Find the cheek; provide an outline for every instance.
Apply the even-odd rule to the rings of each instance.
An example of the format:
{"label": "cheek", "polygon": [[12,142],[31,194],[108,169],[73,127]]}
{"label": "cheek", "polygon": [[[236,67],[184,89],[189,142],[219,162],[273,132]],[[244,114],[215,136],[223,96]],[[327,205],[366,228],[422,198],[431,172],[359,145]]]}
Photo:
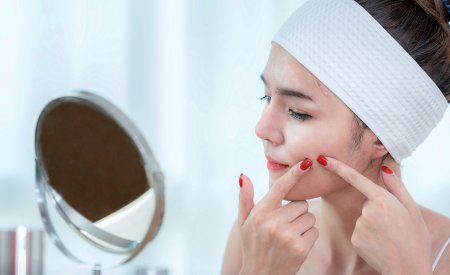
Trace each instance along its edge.
{"label": "cheek", "polygon": [[[348,186],[346,182],[336,175],[330,172],[320,165],[316,160],[317,156],[321,154],[339,159],[353,166],[353,160],[350,155],[351,138],[348,134],[343,133],[341,129],[334,129],[335,127],[316,129],[313,131],[306,131],[304,128],[303,131],[293,132],[288,135],[292,138],[286,141],[286,145],[290,158],[292,164],[296,163],[302,160],[306,157],[313,160],[313,165],[311,169],[294,187],[288,194],[286,200],[304,200],[324,196],[339,190]],[[269,179],[270,186],[276,179],[276,177],[271,175]]]}
{"label": "cheek", "polygon": [[285,149],[290,161],[291,165],[300,161],[305,158],[309,158],[313,160],[323,151],[323,146],[326,142],[324,139],[314,133],[320,133],[320,131],[315,131],[306,127],[303,129],[299,129],[293,130],[285,136],[286,137],[285,144]]}
{"label": "cheek", "polygon": [[322,125],[314,127],[309,127],[307,126],[295,128],[286,133],[285,148],[286,152],[289,157],[290,163],[291,165],[300,161],[306,158],[311,158],[314,162],[319,155],[328,155],[340,159],[344,159],[348,156],[349,150],[349,145],[351,142],[347,133],[343,133],[341,129],[333,129],[336,127],[330,127]]}

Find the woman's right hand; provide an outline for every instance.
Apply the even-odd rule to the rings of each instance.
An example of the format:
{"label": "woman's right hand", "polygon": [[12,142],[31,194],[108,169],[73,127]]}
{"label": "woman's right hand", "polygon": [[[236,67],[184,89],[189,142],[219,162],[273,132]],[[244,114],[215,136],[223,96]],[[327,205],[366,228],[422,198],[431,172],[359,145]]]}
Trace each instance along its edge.
{"label": "woman's right hand", "polygon": [[[241,174],[239,179],[241,187],[240,193],[238,225],[242,244],[242,261],[241,275],[252,274],[296,274],[305,260],[318,237],[318,230],[314,227],[315,221],[314,215],[308,212],[308,203],[304,201],[294,201],[282,206],[282,201],[290,190],[307,171],[312,164],[311,160],[306,159],[302,162],[294,166],[280,178],[276,180],[270,190],[259,203],[255,205],[253,199],[254,193],[252,184],[249,178]],[[306,168],[304,171],[301,167]]]}

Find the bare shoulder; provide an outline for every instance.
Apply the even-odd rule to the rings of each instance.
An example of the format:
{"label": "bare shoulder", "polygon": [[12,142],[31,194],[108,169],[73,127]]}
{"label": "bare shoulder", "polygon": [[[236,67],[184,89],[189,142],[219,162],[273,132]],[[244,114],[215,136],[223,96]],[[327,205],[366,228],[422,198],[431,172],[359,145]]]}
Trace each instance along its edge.
{"label": "bare shoulder", "polygon": [[223,260],[221,274],[224,275],[234,275],[239,273],[242,265],[241,237],[240,239],[237,222],[235,222],[231,230],[228,240]]}
{"label": "bare shoulder", "polygon": [[[450,237],[450,219],[443,215],[429,209],[422,207],[420,207],[425,222],[427,226],[431,236],[432,246],[432,258],[433,262],[439,255],[444,246]],[[449,274],[450,268],[450,245],[448,245],[446,249],[441,253],[440,258],[435,270],[434,274]]]}
{"label": "bare shoulder", "polygon": [[450,219],[443,215],[432,210],[420,206],[420,209],[425,221],[426,225],[427,225],[431,235],[432,235],[432,239],[441,240],[445,240],[444,241],[450,237]]}

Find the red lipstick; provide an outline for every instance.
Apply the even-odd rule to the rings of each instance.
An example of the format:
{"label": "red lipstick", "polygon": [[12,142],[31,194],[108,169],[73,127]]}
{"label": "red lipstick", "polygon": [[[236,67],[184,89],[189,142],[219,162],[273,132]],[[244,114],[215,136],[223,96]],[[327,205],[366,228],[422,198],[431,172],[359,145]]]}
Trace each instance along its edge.
{"label": "red lipstick", "polygon": [[285,169],[289,167],[289,165],[283,164],[278,162],[267,156],[267,168],[272,171],[280,171]]}

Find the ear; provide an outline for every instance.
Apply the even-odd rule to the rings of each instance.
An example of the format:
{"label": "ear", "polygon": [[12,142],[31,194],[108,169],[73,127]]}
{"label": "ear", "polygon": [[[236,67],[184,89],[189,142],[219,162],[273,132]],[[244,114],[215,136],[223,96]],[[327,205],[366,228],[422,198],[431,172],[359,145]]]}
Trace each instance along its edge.
{"label": "ear", "polygon": [[369,129],[368,129],[367,136],[369,144],[368,152],[370,155],[371,159],[376,159],[380,158],[384,156],[388,153],[387,149],[385,147],[375,134]]}

